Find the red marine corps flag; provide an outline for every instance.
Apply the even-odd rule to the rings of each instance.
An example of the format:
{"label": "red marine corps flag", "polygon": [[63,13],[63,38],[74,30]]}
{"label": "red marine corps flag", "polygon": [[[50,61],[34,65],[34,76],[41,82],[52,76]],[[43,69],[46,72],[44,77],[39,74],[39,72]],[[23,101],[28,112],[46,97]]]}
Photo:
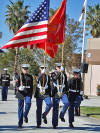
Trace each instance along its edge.
{"label": "red marine corps flag", "polygon": [[38,8],[34,12],[29,18],[27,21],[16,34],[6,45],[2,47],[2,49],[7,48],[5,49],[19,47],[27,45],[32,45],[38,43],[45,43],[47,39],[47,32],[48,22],[49,6],[49,0],[44,0]]}
{"label": "red marine corps flag", "polygon": [[[53,58],[56,56],[57,51],[58,47],[57,44],[63,44],[64,42],[65,27],[65,23],[66,9],[66,0],[63,0],[63,1],[60,7],[52,17],[49,21],[48,26],[47,42],[46,46],[46,50],[47,54]],[[40,44],[36,44],[37,49],[38,48],[41,48],[45,50],[45,43],[38,43]]]}
{"label": "red marine corps flag", "polygon": [[52,18],[50,20],[48,27],[49,31],[48,29],[48,38],[49,36],[48,40],[49,39],[48,41],[51,43],[56,44],[60,44],[64,43],[65,28],[65,23],[66,9],[66,0],[63,0],[63,1],[60,7],[56,12]]}

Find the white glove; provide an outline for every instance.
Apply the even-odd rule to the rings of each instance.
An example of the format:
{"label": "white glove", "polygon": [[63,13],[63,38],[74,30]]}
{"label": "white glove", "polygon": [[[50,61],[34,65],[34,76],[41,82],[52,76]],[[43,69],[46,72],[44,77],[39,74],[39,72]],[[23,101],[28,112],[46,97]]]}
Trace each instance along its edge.
{"label": "white glove", "polygon": [[43,69],[42,72],[42,74],[46,73],[46,69]]}
{"label": "white glove", "polygon": [[25,87],[24,86],[20,86],[19,89],[20,91],[24,91]]}
{"label": "white glove", "polygon": [[62,65],[60,69],[62,73],[64,70],[63,66]]}
{"label": "white glove", "polygon": [[80,91],[80,95],[84,96],[82,95],[84,95],[84,91]]}

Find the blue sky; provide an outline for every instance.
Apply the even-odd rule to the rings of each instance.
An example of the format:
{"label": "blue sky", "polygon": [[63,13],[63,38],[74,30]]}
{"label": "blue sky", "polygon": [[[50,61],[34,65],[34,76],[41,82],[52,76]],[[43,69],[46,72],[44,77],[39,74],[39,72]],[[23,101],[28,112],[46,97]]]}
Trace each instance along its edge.
{"label": "blue sky", "polygon": [[[6,7],[9,3],[10,4],[9,0],[0,0],[0,32],[2,32],[2,38],[0,40],[0,47],[2,47],[4,45],[14,36],[13,33],[9,32],[9,28],[8,25],[5,24],[5,21]],[[71,18],[75,18],[73,19],[78,20],[81,13],[81,10],[83,6],[84,0],[67,0],[67,3],[66,12],[69,16]],[[43,0],[24,0],[24,5],[29,5],[30,7],[29,9],[32,13],[42,1]],[[52,8],[56,9],[60,7],[62,0],[50,0],[50,8]],[[100,5],[100,0],[88,0],[88,7],[89,5],[94,6],[94,5],[99,3]],[[12,2],[16,2],[18,0],[11,0]]]}

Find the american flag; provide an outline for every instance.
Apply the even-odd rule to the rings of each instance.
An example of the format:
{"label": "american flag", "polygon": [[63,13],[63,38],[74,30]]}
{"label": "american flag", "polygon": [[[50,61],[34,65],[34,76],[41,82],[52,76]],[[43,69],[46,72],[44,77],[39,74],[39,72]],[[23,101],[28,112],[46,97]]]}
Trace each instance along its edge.
{"label": "american flag", "polygon": [[45,44],[47,37],[47,32],[48,22],[49,6],[49,0],[43,0],[43,1],[40,5],[29,18],[26,23],[22,26],[16,34],[6,45],[2,47],[2,49],[7,48],[5,49],[19,47],[30,45],[32,45],[38,43],[42,43],[44,42]]}

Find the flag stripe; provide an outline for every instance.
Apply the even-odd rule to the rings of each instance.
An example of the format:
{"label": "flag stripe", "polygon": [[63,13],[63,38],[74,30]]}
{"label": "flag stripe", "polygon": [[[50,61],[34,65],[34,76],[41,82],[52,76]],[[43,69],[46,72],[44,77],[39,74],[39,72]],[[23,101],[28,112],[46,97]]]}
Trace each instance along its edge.
{"label": "flag stripe", "polygon": [[43,32],[48,30],[47,27],[45,28],[37,29],[33,30],[29,30],[27,31],[21,32],[15,35],[18,36],[25,35],[34,33]]}
{"label": "flag stripe", "polygon": [[44,21],[42,21],[30,23],[23,25],[22,28],[33,26],[37,26],[35,25],[39,26],[38,25],[48,24],[48,20]]}
{"label": "flag stripe", "polygon": [[19,36],[17,36],[11,39],[10,41],[13,41],[19,39],[20,40],[21,39],[33,37],[45,35],[47,34],[47,30],[46,32],[36,33],[30,34]]}
{"label": "flag stripe", "polygon": [[31,30],[43,28],[47,27],[47,25],[45,24],[43,25],[34,26],[23,28],[21,28],[17,33],[17,34],[21,32],[28,31],[26,30]]}
{"label": "flag stripe", "polygon": [[2,49],[4,49],[7,48],[5,49],[11,48],[20,47],[24,45],[28,45],[37,44],[39,40],[40,43],[44,43],[42,42],[46,41],[46,38],[43,39],[37,40],[32,41],[34,40],[30,41],[23,42],[15,43],[14,44],[14,45],[11,44],[3,46]]}
{"label": "flag stripe", "polygon": [[11,44],[15,45],[14,44],[18,43],[22,42],[20,43],[25,42],[26,42],[34,40],[39,40],[48,38],[47,37],[47,35],[43,35],[41,36],[31,37],[29,38],[21,39],[8,42],[7,45]]}

